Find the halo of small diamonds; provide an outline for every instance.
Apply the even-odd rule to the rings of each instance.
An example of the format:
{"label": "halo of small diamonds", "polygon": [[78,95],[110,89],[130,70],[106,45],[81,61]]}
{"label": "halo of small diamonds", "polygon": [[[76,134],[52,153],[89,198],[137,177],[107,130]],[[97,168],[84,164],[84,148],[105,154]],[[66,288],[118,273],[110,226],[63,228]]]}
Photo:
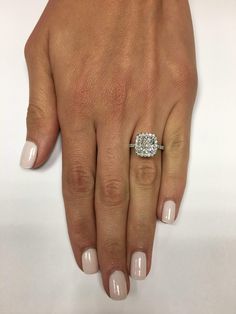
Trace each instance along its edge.
{"label": "halo of small diamonds", "polygon": [[135,151],[138,156],[143,157],[151,157],[155,156],[158,150],[158,141],[156,135],[151,133],[138,133],[135,140]]}

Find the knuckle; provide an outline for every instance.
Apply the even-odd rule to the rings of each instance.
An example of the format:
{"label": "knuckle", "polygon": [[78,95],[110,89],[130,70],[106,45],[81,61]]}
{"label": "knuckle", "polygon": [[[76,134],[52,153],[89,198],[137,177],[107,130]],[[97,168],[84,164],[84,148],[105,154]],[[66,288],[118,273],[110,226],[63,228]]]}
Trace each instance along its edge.
{"label": "knuckle", "polygon": [[117,206],[122,205],[126,202],[127,198],[127,192],[126,188],[121,179],[104,178],[101,183],[100,186],[100,194],[102,203],[103,203],[109,206]]}
{"label": "knuckle", "polygon": [[90,238],[91,232],[90,228],[88,227],[89,225],[89,218],[82,215],[78,215],[75,217],[70,218],[72,219],[68,219],[68,225],[70,233],[74,238],[79,238],[80,242],[79,240],[80,243]]}
{"label": "knuckle", "polygon": [[123,248],[120,241],[117,239],[113,239],[109,237],[108,239],[104,239],[102,245],[102,251],[105,252],[106,255],[110,256],[113,261],[117,256],[117,258],[121,258],[123,255]]}
{"label": "knuckle", "polygon": [[186,151],[186,152],[188,151],[189,143],[189,139],[183,132],[179,130],[171,135],[166,146],[166,150],[172,152],[177,152],[177,153]]}
{"label": "knuckle", "polygon": [[187,175],[186,171],[183,171],[183,173],[179,173],[178,169],[169,169],[166,174],[166,177],[168,182],[172,182],[172,184],[175,188],[175,195],[182,194],[185,188],[187,179]]}
{"label": "knuckle", "polygon": [[[140,209],[139,214],[139,216],[137,220],[133,223],[132,230],[131,232],[135,232],[133,233],[140,238],[147,238],[147,234],[148,230],[150,233],[151,228],[150,228],[152,224],[151,225],[150,218],[147,214],[146,211],[141,211]],[[155,217],[153,217],[153,221],[155,221]]]}
{"label": "knuckle", "polygon": [[186,63],[177,63],[171,66],[172,77],[174,82],[177,86],[186,87],[190,88],[191,87],[195,88],[197,85],[197,71],[195,66],[194,65],[190,65]]}
{"label": "knuckle", "polygon": [[153,160],[144,160],[146,161],[141,162],[133,168],[133,174],[135,182],[139,185],[144,186],[150,186],[154,185],[156,181],[158,176],[157,165],[155,161]]}
{"label": "knuckle", "polygon": [[47,113],[44,107],[40,105],[41,101],[33,100],[35,101],[30,100],[30,103],[27,110],[27,116],[26,120],[27,124],[28,127],[32,126],[36,126],[40,128],[45,128],[45,122],[47,117]]}
{"label": "knuckle", "polygon": [[67,193],[71,196],[72,195],[77,195],[81,198],[82,196],[85,197],[93,193],[94,187],[94,177],[92,173],[88,170],[85,169],[87,168],[83,165],[77,163],[79,162],[73,161],[72,160],[71,164],[68,169],[64,178],[65,180],[65,193]]}

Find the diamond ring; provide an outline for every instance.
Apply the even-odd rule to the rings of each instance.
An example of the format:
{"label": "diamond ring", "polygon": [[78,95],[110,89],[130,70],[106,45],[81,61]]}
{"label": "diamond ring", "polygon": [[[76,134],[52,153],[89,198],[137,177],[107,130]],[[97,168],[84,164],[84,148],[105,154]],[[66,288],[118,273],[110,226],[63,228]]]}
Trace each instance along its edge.
{"label": "diamond ring", "polygon": [[158,150],[158,149],[163,150],[164,150],[164,146],[159,144],[156,135],[151,133],[138,133],[136,137],[134,145],[133,143],[129,144],[130,149],[131,148],[135,148],[135,152],[138,156],[143,157],[151,157],[155,156]]}

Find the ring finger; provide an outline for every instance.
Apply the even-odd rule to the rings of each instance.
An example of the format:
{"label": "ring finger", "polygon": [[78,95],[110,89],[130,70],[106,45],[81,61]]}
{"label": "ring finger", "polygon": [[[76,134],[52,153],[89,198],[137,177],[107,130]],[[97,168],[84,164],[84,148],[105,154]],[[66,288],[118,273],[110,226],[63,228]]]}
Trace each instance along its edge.
{"label": "ring finger", "polygon": [[[141,157],[135,153],[136,149],[132,148],[130,164],[130,199],[128,221],[127,231],[128,253],[127,261],[131,277],[134,279],[140,280],[145,279],[150,269],[151,263],[152,248],[156,223],[156,211],[161,175],[161,153],[158,149],[157,154],[151,157]],[[158,136],[158,141],[160,145],[162,135],[161,128],[155,126],[156,121],[152,123],[144,121],[135,127],[134,135],[131,142],[134,143],[137,135],[141,132],[149,132]],[[144,133],[141,133],[140,137],[140,141],[144,140],[144,145],[147,137]]]}

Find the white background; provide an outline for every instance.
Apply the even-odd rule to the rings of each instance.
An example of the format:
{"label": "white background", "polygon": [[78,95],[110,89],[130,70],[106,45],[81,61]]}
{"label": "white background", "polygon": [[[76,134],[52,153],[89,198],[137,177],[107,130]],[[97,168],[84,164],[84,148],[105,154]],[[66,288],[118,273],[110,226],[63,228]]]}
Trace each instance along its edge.
{"label": "white background", "polygon": [[0,251],[0,314],[87,314],[135,313],[156,314],[236,314],[236,208],[236,144],[235,140],[236,128],[236,0],[190,0],[195,30],[199,76],[199,91],[193,118],[192,143],[188,185],[178,221],[174,226],[164,225],[158,222],[151,275],[143,282],[132,282],[130,294],[126,301],[118,302],[110,300],[103,291],[99,275],[87,276],[78,269],[73,259],[67,234],[61,191],[61,154],[59,141],[50,160],[42,169],[35,171],[25,171],[19,168],[19,158],[25,137],[25,119],[28,97],[28,80],[23,54],[24,43],[38,19],[46,2],[42,0],[33,1],[29,0],[0,0]]}

